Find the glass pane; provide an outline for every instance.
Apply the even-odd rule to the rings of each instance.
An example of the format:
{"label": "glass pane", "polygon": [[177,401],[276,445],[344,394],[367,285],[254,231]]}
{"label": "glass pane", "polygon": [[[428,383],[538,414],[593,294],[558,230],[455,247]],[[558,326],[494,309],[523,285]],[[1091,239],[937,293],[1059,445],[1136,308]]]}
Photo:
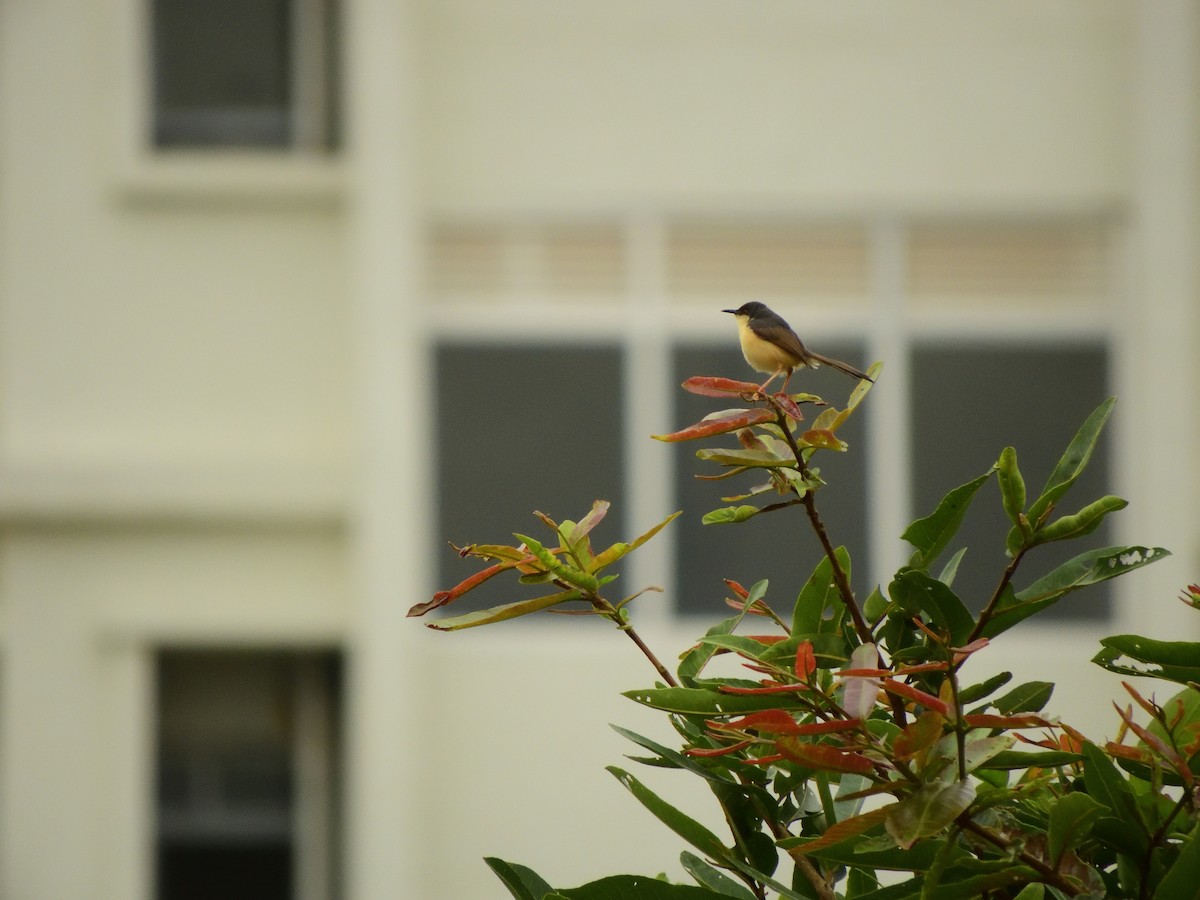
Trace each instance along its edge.
{"label": "glass pane", "polygon": [[[722,604],[729,591],[721,579],[732,578],[748,587],[761,578],[770,578],[768,601],[779,613],[789,614],[797,593],[823,555],[802,507],[763,514],[738,525],[708,526],[701,524],[702,515],[725,504],[720,499],[766,481],[750,472],[719,482],[697,480],[696,474],[716,474],[718,468],[695,459],[699,443],[677,445],[676,474],[677,507],[684,511],[677,523],[679,555],[677,564],[678,608],[681,613],[720,617],[729,609]],[[852,446],[849,454],[818,453],[814,461],[828,485],[818,493],[818,505],[833,543],[846,545],[852,555],[852,578],[857,594],[869,583],[870,561],[866,546],[865,501],[865,421],[855,415],[838,434]],[[677,383],[693,375],[715,375],[760,381],[762,377],[750,370],[732,340],[733,348],[704,345],[680,346],[675,351],[674,372]],[[840,372],[826,368],[796,372],[788,390],[814,392],[836,405],[843,405],[855,383]],[[676,394],[675,426],[682,427],[731,404],[717,399],[700,397],[680,390]],[[860,347],[827,343],[819,351],[862,367],[865,361]],[[737,439],[729,436],[713,439],[712,446],[728,446]]]}
{"label": "glass pane", "polygon": [[333,654],[236,651],[172,651],[161,654],[158,665],[157,800],[157,896],[162,900],[213,898],[291,898],[300,880],[309,890],[329,887],[313,884],[306,858],[334,859],[333,817],[337,788],[337,699],[340,693],[337,657]]}
{"label": "glass pane", "polygon": [[[446,544],[513,543],[513,531],[543,539],[551,534],[532,514],[537,509],[557,520],[579,520],[597,498],[613,501],[613,511],[596,532],[596,543],[626,539],[623,496],[622,356],[614,346],[573,346],[560,349],[534,345],[445,344],[437,348],[437,529],[438,589],[447,588],[480,569],[480,560],[460,560]],[[450,611],[456,613],[539,595],[537,589],[517,585],[515,579],[496,578],[456,602]]]}
{"label": "glass pane", "polygon": [[[929,514],[947,491],[987,471],[1007,444],[1015,447],[1031,503],[1086,416],[1108,396],[1106,349],[1102,346],[1063,346],[1023,347],[1007,345],[918,346],[913,353],[912,439],[915,517]],[[969,608],[978,612],[990,597],[1007,562],[1004,549],[1009,524],[993,482],[980,492],[947,556],[962,545],[970,548],[962,561],[954,587]],[[1092,536],[1065,545],[1051,544],[1030,552],[1015,582],[1018,589],[1074,555],[1111,542],[1107,524]],[[1087,470],[1062,501],[1063,512],[1071,512],[1111,491],[1108,474],[1110,436],[1103,436]],[[1104,584],[1066,597],[1046,614],[1057,618],[1102,620],[1108,616],[1112,596]]]}
{"label": "glass pane", "polygon": [[332,75],[336,62],[336,4],[328,0],[153,0],[153,49],[152,56],[154,111],[153,139],[156,147],[330,147],[336,127],[336,93],[332,88]]}

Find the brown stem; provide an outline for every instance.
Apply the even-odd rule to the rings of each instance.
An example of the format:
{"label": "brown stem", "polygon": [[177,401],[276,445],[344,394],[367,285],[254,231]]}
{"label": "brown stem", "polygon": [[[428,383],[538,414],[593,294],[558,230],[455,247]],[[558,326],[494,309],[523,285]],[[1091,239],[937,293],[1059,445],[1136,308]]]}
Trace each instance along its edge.
{"label": "brown stem", "polygon": [[[807,488],[805,494],[800,498],[824,552],[831,564],[834,581],[843,602],[850,613],[860,640],[865,643],[873,642],[873,636],[859,608],[847,575],[837,558],[836,554],[816,505],[813,491]],[[807,479],[809,470],[802,451],[797,444],[788,424],[787,416],[780,410],[777,416],[778,425],[796,461],[799,472]]]}
{"label": "brown stem", "polygon": [[967,640],[968,644],[978,638],[982,631],[993,615],[996,607],[1001,600],[1028,548],[1023,548],[1015,554],[1003,573],[1001,580],[991,597],[981,612],[977,621]]}
{"label": "brown stem", "polygon": [[[1085,891],[1047,864],[1026,851],[1022,850],[1016,853],[1016,857],[1039,874],[1046,883],[1056,888],[1069,896],[1077,896]],[[954,821],[964,830],[969,831],[1001,850],[1007,853],[1012,851],[1012,846],[1005,839],[971,820],[968,813],[964,813]]]}
{"label": "brown stem", "polygon": [[617,621],[618,627],[625,632],[651,663],[668,686],[673,687],[679,687],[678,683],[672,675],[658,659],[629,623]]}

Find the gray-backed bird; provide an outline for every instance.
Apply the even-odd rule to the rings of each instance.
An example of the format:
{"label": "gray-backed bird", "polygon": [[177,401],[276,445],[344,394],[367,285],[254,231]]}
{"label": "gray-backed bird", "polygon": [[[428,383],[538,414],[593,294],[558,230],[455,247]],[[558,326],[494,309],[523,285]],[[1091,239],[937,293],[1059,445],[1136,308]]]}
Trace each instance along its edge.
{"label": "gray-backed bird", "polygon": [[757,371],[771,375],[758,389],[764,392],[768,384],[781,374],[786,376],[781,390],[785,390],[794,370],[801,367],[815,368],[821,364],[826,364],[856,379],[874,381],[867,374],[846,363],[808,350],[786,321],[761,302],[751,301],[734,310],[722,310],[735,316],[738,324],[741,349],[748,364]]}

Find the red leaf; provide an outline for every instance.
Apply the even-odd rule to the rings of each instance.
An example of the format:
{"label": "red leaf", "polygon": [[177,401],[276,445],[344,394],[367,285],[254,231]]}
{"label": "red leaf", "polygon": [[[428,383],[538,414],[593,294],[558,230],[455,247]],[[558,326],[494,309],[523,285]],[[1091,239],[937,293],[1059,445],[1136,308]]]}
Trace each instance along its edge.
{"label": "red leaf", "polygon": [[816,669],[817,665],[813,648],[811,641],[802,641],[797,648],[795,662],[795,672],[798,677],[804,680],[808,680]]}
{"label": "red leaf", "polygon": [[915,688],[910,685],[890,679],[885,679],[880,682],[880,686],[886,691],[919,704],[944,716],[949,716],[949,705],[937,697]]}
{"label": "red leaf", "polygon": [[724,581],[730,588],[740,599],[744,600],[749,597],[749,591],[737,581],[730,579],[724,579]]}
{"label": "red leaf", "polygon": [[735,730],[742,731],[752,728],[764,734],[774,734],[796,736],[813,735],[860,730],[863,724],[859,719],[841,719],[800,724],[789,714],[783,710],[773,709],[749,714],[741,719],[725,723],[717,721],[708,721],[709,727],[721,730]]}
{"label": "red leaf", "polygon": [[783,710],[779,709],[770,709],[749,714],[741,718],[727,723],[711,720],[706,723],[711,728],[721,730],[735,730],[742,731],[752,728],[764,733],[777,734],[799,734],[800,726],[792,716]]}
{"label": "red leaf", "polygon": [[783,759],[783,754],[774,754],[769,756],[756,758],[748,758],[743,761],[746,763],[752,765],[758,765],[760,766],[773,764]]}
{"label": "red leaf", "polygon": [[524,557],[520,560],[511,560],[496,564],[480,571],[471,576],[449,590],[437,592],[431,600],[412,606],[407,613],[408,617],[420,616],[432,610],[448,604],[469,591],[503,571],[525,564],[536,561],[532,555]]}
{"label": "red leaf", "polygon": [[704,420],[674,433],[651,436],[657,440],[667,442],[679,442],[722,434],[774,420],[776,416],[769,410],[762,407],[738,411],[732,414]]}
{"label": "red leaf", "polygon": [[743,740],[725,747],[715,748],[687,748],[684,753],[689,756],[706,758],[723,756],[741,750],[750,745],[754,742],[750,740]]}
{"label": "red leaf", "polygon": [[770,402],[774,405],[788,417],[798,422],[805,420],[799,406],[791,397],[782,392],[771,396]]}
{"label": "red leaf", "polygon": [[870,774],[874,772],[874,766],[871,761],[860,753],[841,749],[825,744],[809,742],[786,736],[778,739],[775,744],[785,758],[811,769],[859,774]]}
{"label": "red leaf", "polygon": [[759,392],[760,386],[751,382],[739,381],[721,377],[703,376],[695,376],[689,378],[682,383],[682,387],[689,392],[703,396],[720,397],[731,395],[753,395]]}
{"label": "red leaf", "polygon": [[775,683],[756,688],[752,688],[729,685],[721,685],[719,690],[724,693],[739,695],[760,695],[807,691],[811,690],[807,685],[799,683],[793,684],[783,684]]}

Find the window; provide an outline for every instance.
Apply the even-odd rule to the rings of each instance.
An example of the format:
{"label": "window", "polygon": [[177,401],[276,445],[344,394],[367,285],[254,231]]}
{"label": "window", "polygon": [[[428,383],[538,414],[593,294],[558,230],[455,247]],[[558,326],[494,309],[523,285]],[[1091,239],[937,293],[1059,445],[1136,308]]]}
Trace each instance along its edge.
{"label": "window", "polygon": [[337,70],[337,0],[152,0],[152,62],[153,106],[152,143],[158,149],[262,148],[325,151],[335,147],[338,135]]}
{"label": "window", "polygon": [[[622,358],[617,346],[564,347],[517,342],[500,344],[448,342],[439,348],[436,367],[439,402],[436,410],[439,480],[445,487],[438,505],[440,543],[437,550],[439,584],[451,585],[474,573],[476,560],[465,563],[448,550],[447,543],[512,543],[514,530],[541,539],[549,535],[532,514],[537,509],[557,520],[582,518],[595,499],[609,499],[615,504],[605,532],[623,537],[623,430],[618,399],[622,396]],[[455,613],[515,600],[509,580],[496,578],[456,604]]]}
{"label": "window", "polygon": [[335,843],[338,775],[339,664],[333,654],[269,652],[168,651],[158,661],[157,822],[157,895],[160,900],[197,900],[214,897],[235,900],[328,900],[334,896],[336,861]]}
{"label": "window", "polygon": [[[720,310],[763,298],[794,324],[811,347],[862,366],[884,359],[882,382],[842,434],[854,448],[846,456],[824,453],[817,460],[832,489],[819,502],[833,541],[853,550],[853,582],[860,596],[890,577],[911,551],[898,537],[911,519],[930,513],[944,492],[987,470],[1007,443],[1016,446],[1031,491],[1038,489],[1083,418],[1113,391],[1113,327],[1120,240],[1109,216],[1076,214],[981,218],[889,215],[818,219],[782,215],[701,217],[662,214],[606,221],[475,220],[438,223],[432,233],[429,271],[435,341],[439,343],[439,502],[447,509],[441,534],[453,540],[492,539],[480,523],[505,539],[539,498],[528,488],[504,478],[505,459],[535,452],[547,474],[559,466],[566,515],[579,515],[594,495],[625,502],[623,534],[634,534],[680,508],[685,515],[646,549],[630,588],[662,584],[677,614],[720,615],[727,590],[720,579],[771,579],[770,597],[785,609],[820,556],[815,540],[803,524],[773,513],[737,526],[702,526],[699,518],[752,480],[698,483],[694,446],[669,447],[648,441],[648,435],[682,426],[719,407],[678,389],[687,375],[753,376],[740,356],[733,324]],[[981,493],[959,536],[970,547],[955,583],[968,604],[979,609],[991,592],[1006,529],[994,490]],[[1051,617],[1100,625],[1112,613],[1111,597],[1102,589],[1056,607]],[[1083,502],[1121,489],[1109,482],[1110,433],[1071,498]],[[798,374],[791,385],[841,403],[854,385],[838,373],[822,369]],[[484,400],[455,373],[488,347],[495,358],[475,378],[489,378]],[[592,421],[622,422],[620,445],[592,441]],[[1048,547],[1024,567],[1031,578],[1060,561]],[[589,383],[586,406],[571,403],[573,377]],[[442,567],[439,586],[455,583],[466,569]],[[1112,541],[1105,527],[1090,538],[1092,547]],[[561,443],[563,428],[581,429],[574,444]],[[472,466],[482,461],[498,468],[485,477]],[[745,569],[725,571],[729,559]]]}

